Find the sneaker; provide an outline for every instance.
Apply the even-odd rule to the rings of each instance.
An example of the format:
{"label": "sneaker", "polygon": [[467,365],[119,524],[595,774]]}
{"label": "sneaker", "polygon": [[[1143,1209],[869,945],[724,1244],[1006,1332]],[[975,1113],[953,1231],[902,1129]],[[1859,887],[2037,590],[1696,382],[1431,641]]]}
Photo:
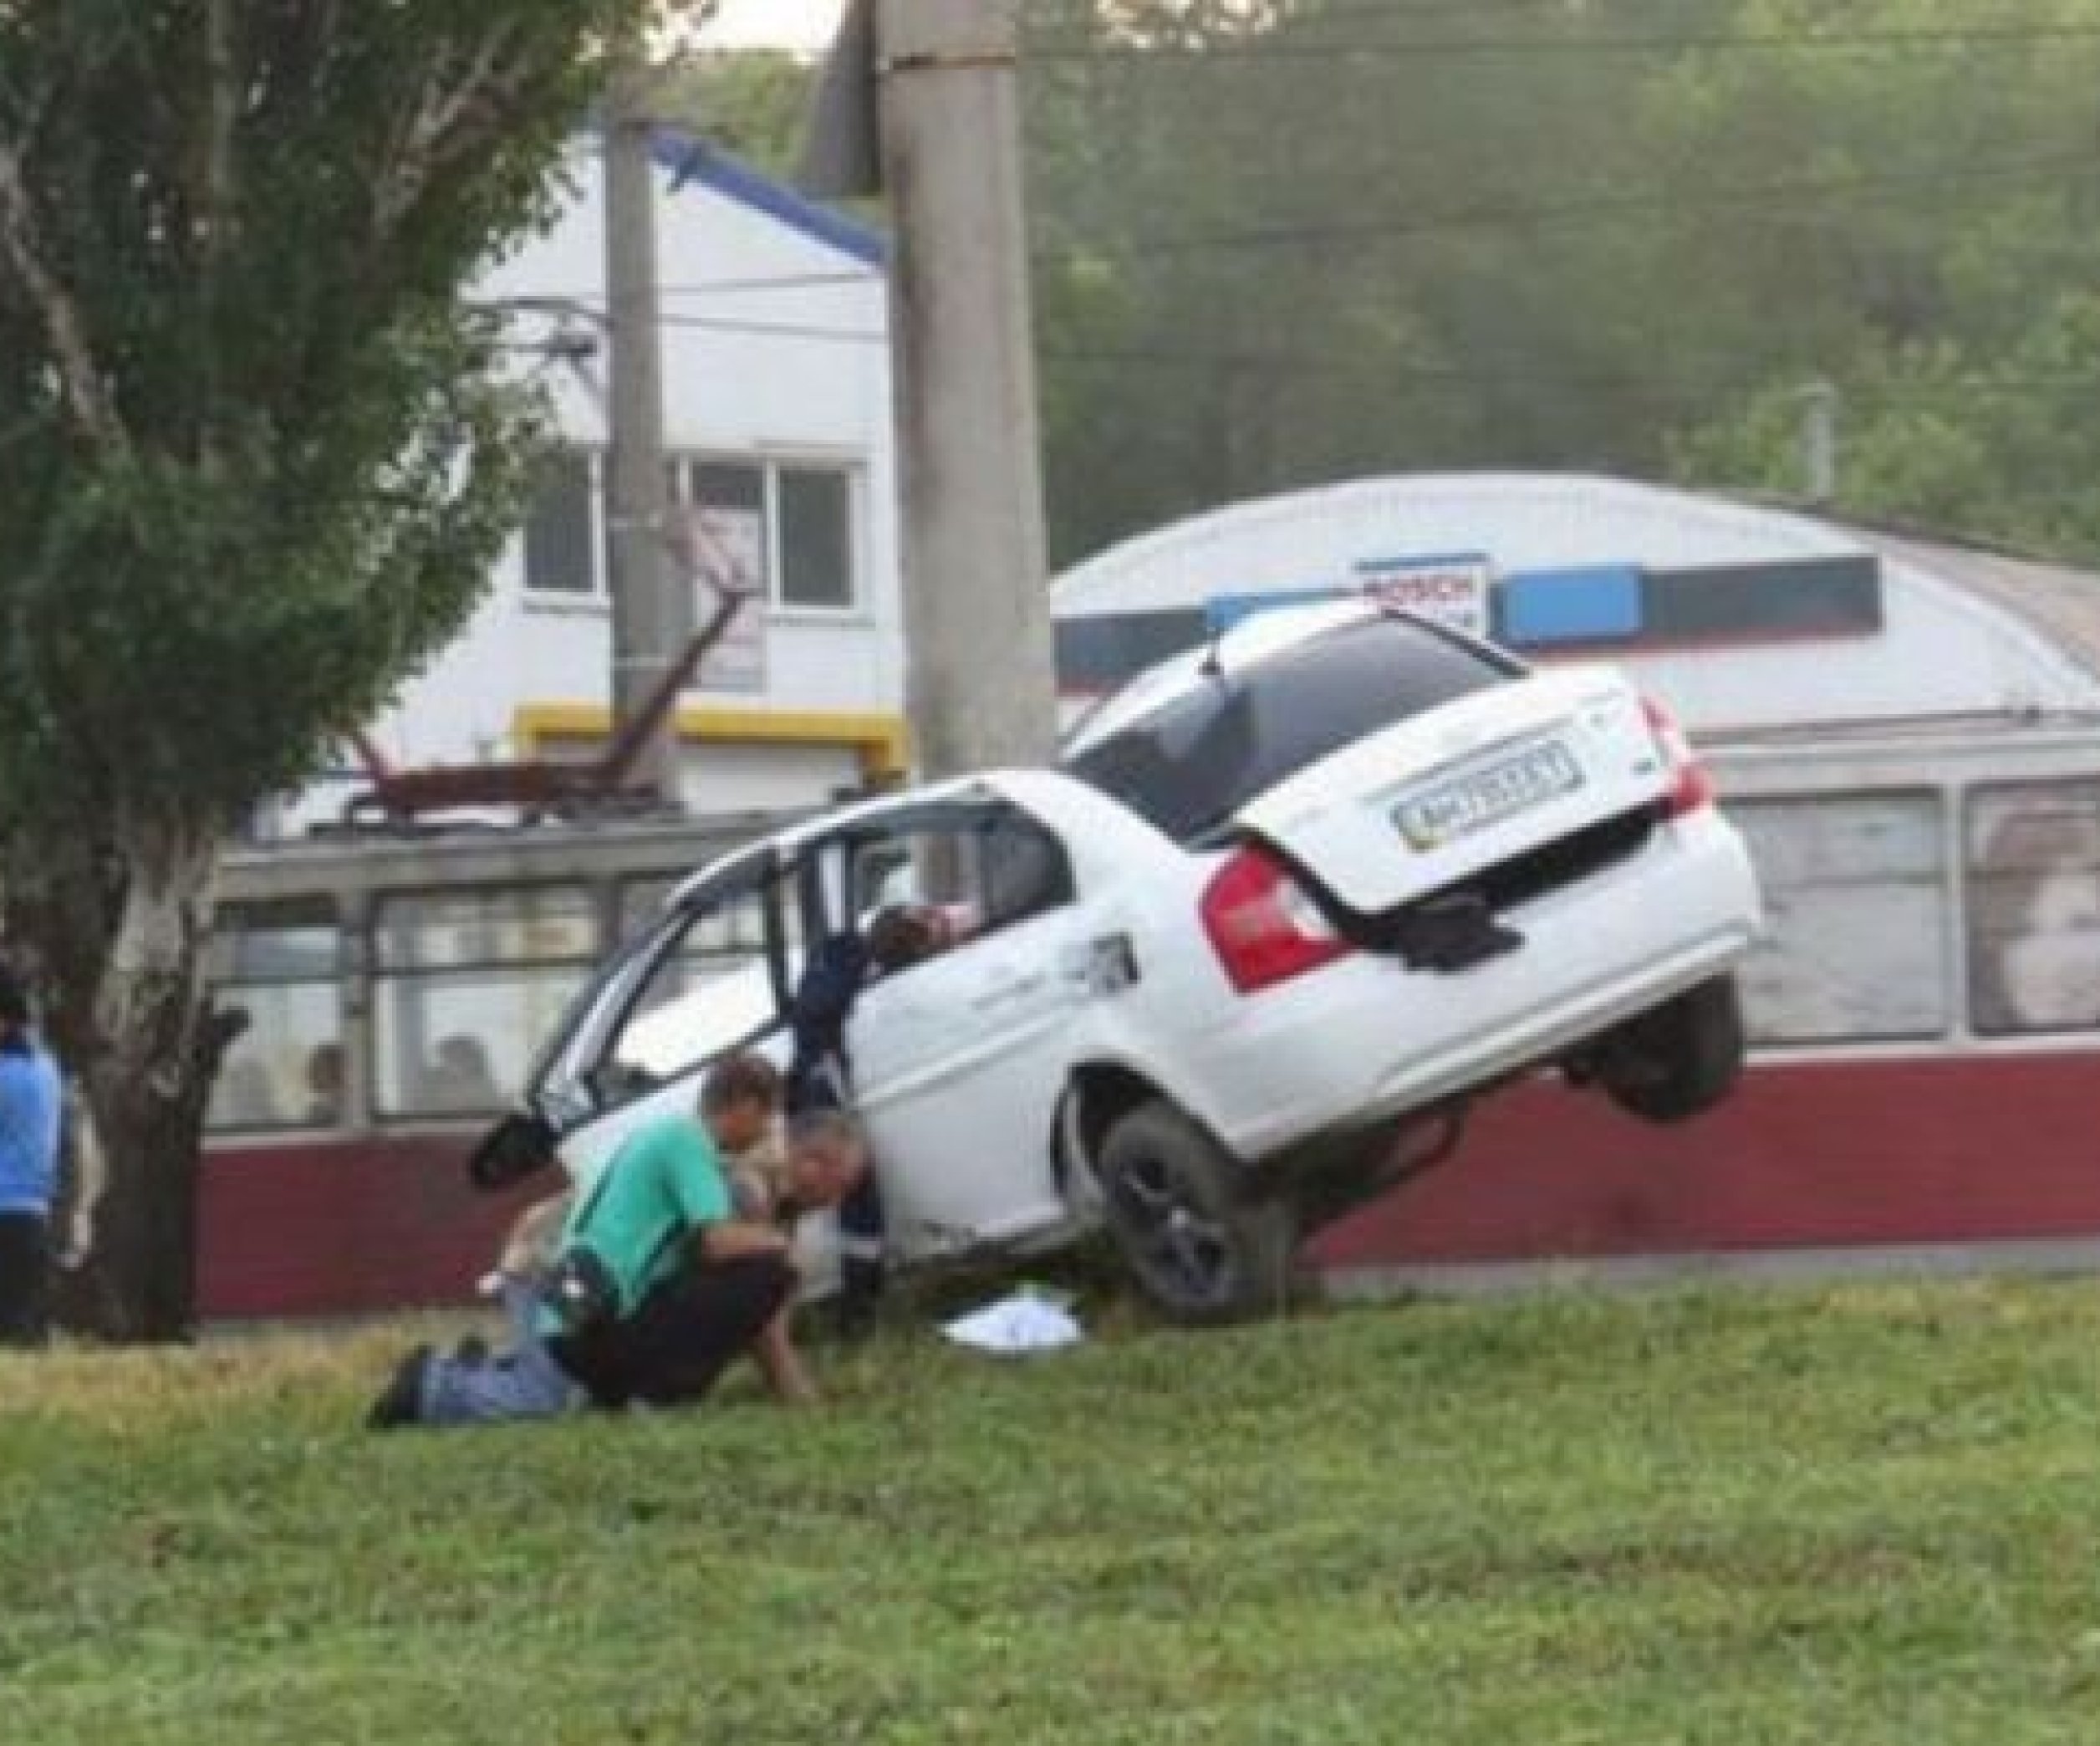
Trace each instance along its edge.
{"label": "sneaker", "polygon": [[416,1346],[401,1360],[388,1384],[368,1410],[365,1422],[368,1430],[385,1431],[414,1426],[420,1422],[421,1404],[426,1376],[434,1356],[432,1347],[426,1344]]}

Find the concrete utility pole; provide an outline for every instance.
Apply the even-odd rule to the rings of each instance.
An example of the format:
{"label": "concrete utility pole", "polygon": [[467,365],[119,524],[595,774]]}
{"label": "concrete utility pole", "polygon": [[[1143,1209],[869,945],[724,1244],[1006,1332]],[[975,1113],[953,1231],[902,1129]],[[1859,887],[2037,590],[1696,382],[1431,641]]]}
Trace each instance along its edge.
{"label": "concrete utility pole", "polygon": [[884,183],[891,194],[895,243],[890,299],[904,502],[907,703],[918,772],[931,778],[992,765],[1043,762],[1055,752],[1056,703],[1020,147],[1015,0],[875,0]]}
{"label": "concrete utility pole", "polygon": [[[614,647],[613,707],[615,734],[640,712],[640,705],[667,671],[686,637],[691,610],[674,569],[663,560],[666,512],[652,126],[646,108],[645,65],[640,43],[630,43],[618,59],[609,90],[604,125],[605,270],[610,357],[607,469],[608,559]],[[670,805],[680,803],[680,745],[675,708],[650,738],[634,769]]]}

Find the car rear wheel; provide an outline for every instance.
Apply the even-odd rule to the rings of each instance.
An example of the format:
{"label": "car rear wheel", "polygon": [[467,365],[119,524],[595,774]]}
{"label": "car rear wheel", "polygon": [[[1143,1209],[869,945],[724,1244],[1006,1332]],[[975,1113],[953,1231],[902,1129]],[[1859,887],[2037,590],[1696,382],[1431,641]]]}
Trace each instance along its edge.
{"label": "car rear wheel", "polygon": [[1599,1063],[1598,1079],[1608,1095],[1625,1110],[1652,1122],[1669,1123],[1690,1119],[1718,1103],[1741,1079],[1746,1042],[1738,990],[1733,976],[1723,976],[1701,983],[1666,1003],[1628,1023],[1610,1036]]}
{"label": "car rear wheel", "polygon": [[1222,1323],[1280,1312],[1286,1305],[1297,1226],[1293,1208],[1286,1197],[1250,1194],[1244,1167],[1202,1129],[1170,1103],[1153,1099],[1124,1115],[1111,1126],[1095,1161],[1106,1223],[1120,1254],[1144,1294],[1167,1316],[1190,1324]]}

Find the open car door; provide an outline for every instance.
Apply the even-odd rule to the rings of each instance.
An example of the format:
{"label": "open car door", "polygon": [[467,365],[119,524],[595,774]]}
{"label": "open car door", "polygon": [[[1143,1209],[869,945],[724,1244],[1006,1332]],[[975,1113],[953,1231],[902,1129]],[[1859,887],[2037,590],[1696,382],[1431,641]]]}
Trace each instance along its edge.
{"label": "open car door", "polygon": [[779,860],[768,848],[739,856],[680,891],[661,913],[640,929],[581,995],[528,1081],[525,1110],[492,1132],[475,1156],[474,1177],[483,1187],[502,1187],[556,1151],[573,1182],[586,1184],[635,1127],[662,1114],[693,1112],[707,1067],[731,1051],[755,1048],[784,1066],[788,1052],[786,997],[799,957],[800,923]]}
{"label": "open car door", "polygon": [[901,804],[891,811],[864,815],[814,847],[826,886],[864,935],[879,942],[884,913],[910,910],[932,918],[934,938],[908,959],[872,962],[847,1029],[856,1110],[869,1133],[881,1188],[889,1253],[905,1261],[1015,1243],[1063,1231],[1071,1221],[1053,1164],[1053,1132],[1073,1018],[1086,992],[1083,978],[1069,973],[1083,926],[1068,858],[1053,832],[1005,799],[989,794]]}

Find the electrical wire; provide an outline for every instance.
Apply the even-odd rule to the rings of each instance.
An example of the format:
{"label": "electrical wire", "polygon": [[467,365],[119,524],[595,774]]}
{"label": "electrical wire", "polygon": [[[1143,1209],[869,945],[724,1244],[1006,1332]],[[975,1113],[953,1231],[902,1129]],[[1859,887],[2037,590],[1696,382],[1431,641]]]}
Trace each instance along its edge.
{"label": "electrical wire", "polygon": [[[1573,223],[1769,207],[1774,209],[1830,198],[1871,197],[1924,186],[1935,191],[2049,173],[2100,175],[2100,161],[2089,150],[1980,162],[1972,159],[1928,170],[1685,190],[1652,189],[1561,202],[1478,208],[1422,216],[1385,217],[1257,227],[1239,232],[1124,240],[1091,245],[1091,251],[1114,258],[1293,248],[1341,241],[1440,234],[1480,228],[1532,231]],[[1067,249],[1066,257],[1089,251]]]}
{"label": "electrical wire", "polygon": [[1238,68],[1291,60],[1555,56],[1577,59],[1721,52],[1905,50],[2029,47],[2048,43],[2100,43],[2100,21],[2087,23],[1909,28],[1867,32],[1773,33],[1706,33],[1672,36],[1444,38],[1409,41],[1394,38],[1355,40],[1245,38],[1224,44],[1165,43],[1065,48],[1053,43],[1034,47],[1027,59],[1050,63],[1160,64]]}
{"label": "electrical wire", "polygon": [[855,271],[817,272],[723,279],[683,284],[673,283],[659,285],[660,293],[665,295],[693,296],[764,290],[795,289],[844,285],[866,286],[882,283],[883,275],[874,268]]}

